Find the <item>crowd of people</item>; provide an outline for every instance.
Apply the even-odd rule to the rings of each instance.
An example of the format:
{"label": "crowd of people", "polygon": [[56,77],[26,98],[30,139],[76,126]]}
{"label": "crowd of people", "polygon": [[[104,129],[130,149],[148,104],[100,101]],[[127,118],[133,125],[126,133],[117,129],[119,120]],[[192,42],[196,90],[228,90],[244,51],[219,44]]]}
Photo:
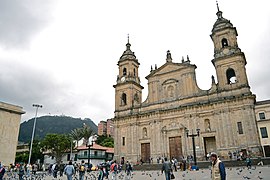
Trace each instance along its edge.
{"label": "crowd of people", "polygon": [[[49,176],[53,176],[54,179],[57,179],[57,175],[61,177],[66,176],[67,180],[71,180],[75,176],[79,176],[79,180],[84,180],[86,175],[86,172],[91,172],[93,168],[92,164],[91,163],[88,167],[87,163],[86,165],[83,159],[80,163],[70,161],[66,164],[62,163],[58,164],[57,163],[51,164],[46,169],[44,165],[43,164],[40,168],[37,164],[21,164],[19,163],[15,165],[11,164],[7,167],[2,166],[1,161],[0,162],[0,180],[2,180],[6,172],[6,171],[14,173],[18,175],[19,176],[19,180],[23,180],[24,175],[25,176],[36,175],[37,171],[40,170],[47,173]],[[124,170],[129,180],[131,177],[132,167],[131,163],[127,161],[126,164],[119,164],[115,161],[107,161],[109,162],[97,164],[97,169],[94,170],[98,170],[98,175],[97,179],[99,180],[108,179],[110,174],[111,178],[111,179],[116,180],[117,178],[118,173]]]}

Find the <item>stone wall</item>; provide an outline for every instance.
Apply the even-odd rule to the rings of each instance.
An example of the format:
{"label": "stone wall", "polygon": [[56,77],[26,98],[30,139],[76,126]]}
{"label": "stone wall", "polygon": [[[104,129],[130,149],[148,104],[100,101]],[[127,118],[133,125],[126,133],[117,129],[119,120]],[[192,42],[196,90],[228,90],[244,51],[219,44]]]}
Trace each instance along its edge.
{"label": "stone wall", "polygon": [[0,151],[0,156],[1,154],[0,161],[7,167],[10,163],[14,163],[15,160],[16,150],[18,142],[18,137],[21,118],[21,116],[24,112],[22,111],[22,107],[17,106],[1,102],[0,103],[0,142],[1,146]]}

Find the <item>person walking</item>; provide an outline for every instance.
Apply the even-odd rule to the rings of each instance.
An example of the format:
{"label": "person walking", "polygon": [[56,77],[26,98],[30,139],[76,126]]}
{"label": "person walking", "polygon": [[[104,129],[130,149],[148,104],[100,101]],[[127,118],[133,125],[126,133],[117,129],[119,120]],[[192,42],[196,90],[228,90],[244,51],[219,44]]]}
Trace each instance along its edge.
{"label": "person walking", "polygon": [[125,171],[127,175],[127,179],[131,179],[131,174],[132,168],[131,163],[127,161],[125,169]]}
{"label": "person walking", "polygon": [[172,167],[170,166],[172,166],[170,162],[170,160],[169,162],[166,156],[164,159],[164,163],[163,163],[161,172],[163,173],[164,171],[165,177],[166,180],[170,180],[171,179]]}
{"label": "person walking", "polygon": [[23,177],[25,173],[25,169],[23,164],[21,164],[20,163],[18,172],[19,180],[23,180]]}
{"label": "person walking", "polygon": [[79,180],[84,180],[85,172],[86,169],[84,160],[82,160],[80,165],[79,166],[79,170],[78,168],[79,172]]}
{"label": "person walking", "polygon": [[226,180],[226,175],[225,166],[223,162],[219,159],[216,153],[212,153],[210,157],[212,162],[211,174],[212,180]]}
{"label": "person walking", "polygon": [[65,167],[64,172],[67,177],[67,180],[72,180],[72,175],[76,173],[75,172],[74,166],[73,166],[71,161],[69,161],[69,164]]}
{"label": "person walking", "polygon": [[3,164],[2,165],[0,161],[0,180],[3,180],[4,175],[6,171]]}
{"label": "person walking", "polygon": [[249,155],[246,159],[246,165],[248,169],[251,169],[251,159]]}
{"label": "person walking", "polygon": [[116,180],[117,178],[118,166],[116,162],[116,160],[115,160],[110,167],[112,174],[112,180]]}
{"label": "person walking", "polygon": [[103,180],[105,176],[105,173],[103,168],[101,164],[100,166],[98,166],[99,173],[98,176],[98,180]]}

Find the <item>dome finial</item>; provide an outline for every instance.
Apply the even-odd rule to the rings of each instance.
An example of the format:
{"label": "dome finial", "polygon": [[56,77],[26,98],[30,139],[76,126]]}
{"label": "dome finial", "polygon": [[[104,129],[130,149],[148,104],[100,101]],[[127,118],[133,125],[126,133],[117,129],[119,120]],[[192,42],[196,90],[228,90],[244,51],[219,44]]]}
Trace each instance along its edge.
{"label": "dome finial", "polygon": [[126,45],[126,49],[129,50],[130,50],[130,47],[131,45],[129,41],[129,33],[127,36],[127,40],[128,40]]}
{"label": "dome finial", "polygon": [[220,10],[219,9],[218,0],[216,0],[216,2],[218,13]]}
{"label": "dome finial", "polygon": [[129,34],[127,34],[128,43],[127,41],[128,45],[129,43]]}
{"label": "dome finial", "polygon": [[216,0],[216,3],[218,12],[216,14],[218,17],[218,19],[222,19],[222,11],[220,11],[219,7],[218,0]]}

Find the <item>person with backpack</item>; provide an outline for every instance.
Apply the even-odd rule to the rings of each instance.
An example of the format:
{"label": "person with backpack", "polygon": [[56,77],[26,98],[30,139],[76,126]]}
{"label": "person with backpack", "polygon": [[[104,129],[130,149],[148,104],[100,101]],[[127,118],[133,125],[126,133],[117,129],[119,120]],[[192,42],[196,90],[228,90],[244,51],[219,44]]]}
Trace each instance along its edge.
{"label": "person with backpack", "polygon": [[212,180],[226,180],[226,173],[224,164],[218,157],[216,153],[212,153],[210,157],[212,162],[212,167],[211,172]]}
{"label": "person with backpack", "polygon": [[79,170],[78,168],[79,172],[79,180],[84,180],[85,172],[86,169],[84,160],[82,160],[80,165],[79,166]]}
{"label": "person with backpack", "polygon": [[118,166],[116,162],[116,160],[111,164],[110,169],[112,173],[112,180],[116,180],[117,178]]}

